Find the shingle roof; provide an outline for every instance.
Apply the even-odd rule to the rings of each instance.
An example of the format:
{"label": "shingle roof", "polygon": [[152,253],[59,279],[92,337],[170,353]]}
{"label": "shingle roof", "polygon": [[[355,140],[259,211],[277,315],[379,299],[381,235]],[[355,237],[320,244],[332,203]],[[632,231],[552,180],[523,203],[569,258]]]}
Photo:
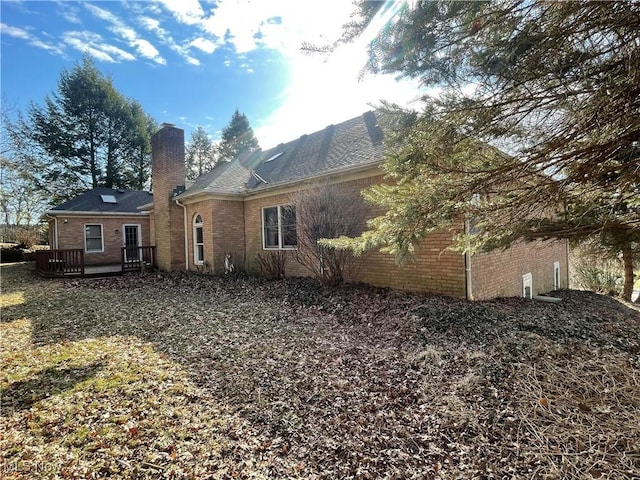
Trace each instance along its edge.
{"label": "shingle roof", "polygon": [[[142,213],[138,208],[152,201],[152,194],[144,191],[128,190],[119,190],[107,188],[94,188],[50,210],[51,213],[64,212],[86,212],[109,213]],[[111,195],[115,197],[116,203],[108,203],[102,200],[102,195]]]}
{"label": "shingle roof", "polygon": [[202,193],[235,194],[244,194],[282,184],[298,181],[325,174],[334,173],[354,167],[378,164],[383,160],[382,132],[379,126],[374,112],[367,112],[362,115],[336,125],[331,125],[321,130],[267,150],[255,152],[250,156],[236,159],[199,177],[180,197],[188,197]]}

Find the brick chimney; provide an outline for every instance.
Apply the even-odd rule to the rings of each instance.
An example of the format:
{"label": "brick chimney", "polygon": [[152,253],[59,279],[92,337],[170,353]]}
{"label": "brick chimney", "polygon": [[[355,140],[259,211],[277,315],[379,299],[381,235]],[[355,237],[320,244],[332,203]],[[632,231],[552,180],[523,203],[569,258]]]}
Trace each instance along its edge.
{"label": "brick chimney", "polygon": [[175,193],[184,190],[185,180],[185,152],[184,131],[170,124],[163,123],[160,128],[151,138],[152,150],[153,212],[153,226],[157,251],[157,261],[160,269],[167,271],[186,269],[185,258],[185,244],[184,209],[174,202]]}

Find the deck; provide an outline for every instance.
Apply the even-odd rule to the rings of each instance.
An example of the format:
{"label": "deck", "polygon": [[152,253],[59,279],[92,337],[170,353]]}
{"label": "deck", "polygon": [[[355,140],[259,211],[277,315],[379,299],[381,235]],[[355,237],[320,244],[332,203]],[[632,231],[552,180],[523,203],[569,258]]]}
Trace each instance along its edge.
{"label": "deck", "polygon": [[146,246],[142,247],[122,247],[120,263],[107,265],[85,265],[83,249],[49,250],[42,250],[36,251],[36,272],[43,277],[90,277],[120,275],[132,271],[139,271],[157,266],[156,259],[155,246]]}

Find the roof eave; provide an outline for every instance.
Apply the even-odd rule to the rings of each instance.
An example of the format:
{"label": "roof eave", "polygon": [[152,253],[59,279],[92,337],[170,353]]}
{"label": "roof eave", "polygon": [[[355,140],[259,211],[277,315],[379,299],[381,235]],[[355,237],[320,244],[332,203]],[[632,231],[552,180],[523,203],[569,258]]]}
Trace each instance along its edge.
{"label": "roof eave", "polygon": [[119,217],[124,216],[148,216],[150,212],[110,212],[88,211],[61,210],[60,210],[51,210],[44,212],[45,215],[54,216],[64,215],[67,216],[115,216]]}

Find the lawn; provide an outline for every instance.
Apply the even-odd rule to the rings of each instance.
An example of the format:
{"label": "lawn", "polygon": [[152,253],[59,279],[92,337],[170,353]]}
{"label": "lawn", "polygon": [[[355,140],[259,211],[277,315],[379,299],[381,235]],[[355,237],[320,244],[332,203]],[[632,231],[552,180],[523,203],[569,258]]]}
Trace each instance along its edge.
{"label": "lawn", "polygon": [[640,313],[636,307],[602,295],[573,291],[559,291],[560,305],[514,298],[470,303],[444,297],[401,293],[353,286],[327,292],[304,280],[268,282],[257,279],[233,279],[183,273],[134,275],[98,280],[39,280],[25,264],[2,265],[0,352],[2,399],[0,417],[0,478],[274,478],[329,479],[522,478],[640,478]]}

